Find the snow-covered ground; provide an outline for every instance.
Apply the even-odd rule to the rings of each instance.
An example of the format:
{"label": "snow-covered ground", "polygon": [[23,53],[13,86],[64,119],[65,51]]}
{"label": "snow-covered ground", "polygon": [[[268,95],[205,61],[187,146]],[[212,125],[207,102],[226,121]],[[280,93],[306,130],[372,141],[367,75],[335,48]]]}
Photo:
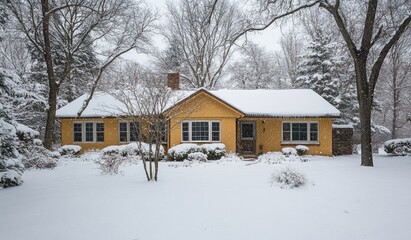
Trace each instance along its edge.
{"label": "snow-covered ground", "polygon": [[[25,172],[23,186],[0,190],[0,239],[46,239],[97,239],[156,240],[176,239],[180,240],[205,239],[321,239],[362,240],[411,239],[411,157],[395,157],[376,155],[374,168],[360,167],[359,155],[332,158],[322,157],[310,157],[310,161],[268,165],[262,163],[246,165],[250,162],[232,162],[195,164],[190,167],[183,167],[178,164],[160,163],[160,182],[147,184],[141,164],[122,167],[123,173],[117,176],[101,175],[93,162],[80,159],[69,159],[60,162],[58,167],[53,170],[31,170]],[[301,188],[283,189],[271,184],[270,179],[272,172],[289,165],[305,173],[309,183]]]}

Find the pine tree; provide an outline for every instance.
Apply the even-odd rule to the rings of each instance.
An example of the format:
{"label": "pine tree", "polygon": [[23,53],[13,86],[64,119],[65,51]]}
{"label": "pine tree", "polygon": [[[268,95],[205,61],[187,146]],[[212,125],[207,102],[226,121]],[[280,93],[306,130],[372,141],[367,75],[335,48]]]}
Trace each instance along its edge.
{"label": "pine tree", "polygon": [[301,64],[299,65],[297,73],[296,86],[300,88],[311,88],[333,105],[338,108],[340,102],[339,95],[340,82],[339,75],[339,61],[334,52],[335,44],[332,42],[330,37],[325,35],[321,30],[317,30],[316,35],[307,49],[307,53],[302,58]]}

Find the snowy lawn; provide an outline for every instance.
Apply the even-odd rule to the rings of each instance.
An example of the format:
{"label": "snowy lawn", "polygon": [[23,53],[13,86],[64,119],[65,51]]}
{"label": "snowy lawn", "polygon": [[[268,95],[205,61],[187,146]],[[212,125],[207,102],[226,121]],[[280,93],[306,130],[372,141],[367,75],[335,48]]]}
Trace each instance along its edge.
{"label": "snowy lawn", "polygon": [[[123,166],[121,175],[113,176],[101,175],[93,162],[76,159],[64,160],[55,170],[30,170],[24,174],[24,184],[19,187],[0,190],[0,239],[54,239],[98,239],[159,240],[174,239],[178,240],[209,239],[339,239],[344,240],[411,239],[411,157],[375,156],[375,168],[360,167],[359,155],[331,158],[323,157],[310,157],[310,162],[298,162],[269,165],[260,163],[246,166],[247,162],[206,163],[185,167],[170,163],[160,163],[160,182],[147,184],[141,164]],[[271,173],[288,165],[303,172],[308,180],[308,184],[300,188],[282,189],[275,185],[271,186]]]}

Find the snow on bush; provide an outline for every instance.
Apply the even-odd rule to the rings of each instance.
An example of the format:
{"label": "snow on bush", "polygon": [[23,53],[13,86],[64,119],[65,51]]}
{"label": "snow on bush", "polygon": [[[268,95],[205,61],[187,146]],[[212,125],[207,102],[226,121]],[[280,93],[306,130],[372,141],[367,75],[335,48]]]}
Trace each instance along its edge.
{"label": "snow on bush", "polygon": [[268,152],[265,154],[263,154],[258,157],[258,161],[265,164],[279,164],[286,160],[286,158],[282,153],[278,152]]}
{"label": "snow on bush", "polygon": [[21,124],[17,124],[16,131],[17,129],[17,135],[20,142],[18,148],[19,153],[23,156],[22,160],[25,168],[48,169],[54,169],[57,165],[57,159],[61,157],[60,153],[52,152],[42,146],[42,142],[39,138],[39,133],[36,131],[26,126]]}
{"label": "snow on bush", "polygon": [[223,143],[214,143],[210,144],[205,144],[201,145],[202,152],[206,154],[208,159],[211,160],[217,160],[226,155],[226,151],[225,146]]}
{"label": "snow on bush", "polygon": [[286,147],[282,149],[282,154],[286,156],[297,155],[297,150],[294,148],[290,147]]}
{"label": "snow on bush", "polygon": [[171,156],[172,160],[178,161],[182,161],[188,159],[188,155],[191,153],[201,152],[207,155],[207,159],[210,160],[217,160],[226,155],[226,152],[225,145],[221,143],[216,143],[199,145],[195,144],[187,143],[183,143],[185,144],[180,144],[173,147],[168,150],[168,154]]}
{"label": "snow on bush", "polygon": [[188,158],[188,154],[198,152],[202,152],[202,150],[200,146],[196,144],[192,144],[187,143],[183,144],[180,144],[173,147],[168,150],[168,154],[171,156],[172,160],[178,161],[182,161],[187,159]]}
{"label": "snow on bush", "polygon": [[302,186],[307,182],[305,175],[297,170],[288,166],[284,168],[273,173],[271,177],[271,183],[273,184],[277,184],[282,188],[294,188]]}
{"label": "snow on bush", "polygon": [[57,159],[58,159],[60,155],[56,155],[56,153],[50,151],[41,146],[33,146],[26,149],[28,150],[23,161],[25,168],[48,169],[52,169],[56,167],[57,165]]}
{"label": "snow on bush", "polygon": [[233,153],[229,153],[231,154],[228,154],[220,158],[221,159],[217,161],[217,163],[221,163],[230,162],[234,163],[237,162],[241,162],[243,161],[241,157],[240,158],[237,154]]}
{"label": "snow on bush", "polygon": [[208,160],[207,155],[201,152],[195,152],[193,153],[189,153],[187,159],[187,160],[191,161],[206,162]]}
{"label": "snow on bush", "polygon": [[301,156],[306,155],[308,153],[309,149],[307,146],[301,145],[297,145],[295,148],[297,152],[298,155]]}
{"label": "snow on bush", "polygon": [[[151,145],[151,153],[149,152],[150,148],[150,144],[143,142],[134,142],[124,145],[119,145],[109,146],[103,149],[102,150],[103,154],[106,155],[120,155],[124,157],[129,156],[144,156],[148,158],[149,158],[148,154],[151,154],[151,158],[154,158],[156,147],[155,145]],[[159,157],[160,159],[164,158],[164,147],[160,145],[159,153]]]}
{"label": "snow on bush", "polygon": [[126,160],[123,156],[117,155],[104,155],[102,158],[94,162],[98,165],[98,167],[103,174],[108,174],[112,175],[114,174],[118,174],[119,170],[119,168]]}
{"label": "snow on bush", "polygon": [[404,139],[397,139],[389,140],[384,143],[384,150],[385,152],[393,155],[402,156],[411,155],[411,138],[408,138]]}
{"label": "snow on bush", "polygon": [[[14,170],[8,170],[8,171],[1,175],[0,179],[0,187],[5,188],[17,186],[21,185],[23,182],[22,178],[20,173]],[[1,174],[1,171],[0,173]]]}
{"label": "snow on bush", "polygon": [[79,154],[81,150],[81,146],[77,145],[65,145],[61,147],[58,150],[62,156],[66,155],[71,156],[75,156]]}

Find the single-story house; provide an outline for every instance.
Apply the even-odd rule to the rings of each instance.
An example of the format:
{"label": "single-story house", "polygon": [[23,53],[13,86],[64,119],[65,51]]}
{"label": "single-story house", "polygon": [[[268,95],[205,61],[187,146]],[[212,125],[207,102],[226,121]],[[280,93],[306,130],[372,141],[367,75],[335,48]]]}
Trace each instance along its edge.
{"label": "single-story house", "polygon": [[[176,92],[180,93],[181,99],[169,106],[163,113],[169,120],[164,135],[164,142],[166,149],[182,143],[224,143],[227,151],[249,156],[253,156],[271,151],[281,151],[282,148],[299,145],[305,145],[309,147],[309,154],[332,156],[332,119],[340,116],[340,112],[317,93],[309,89],[272,90],[265,89],[249,90],[213,90],[199,89],[195,91],[187,91],[179,90],[179,76],[174,74],[169,74],[168,84]],[[57,116],[61,123],[62,145],[80,145],[83,150],[98,149],[111,145],[124,144],[136,140],[134,133],[140,127],[127,116],[121,113],[122,103],[113,96],[107,93],[97,92],[81,116],[77,117],[78,112],[86,98],[85,94],[57,111]],[[171,111],[177,108],[182,111]]]}

